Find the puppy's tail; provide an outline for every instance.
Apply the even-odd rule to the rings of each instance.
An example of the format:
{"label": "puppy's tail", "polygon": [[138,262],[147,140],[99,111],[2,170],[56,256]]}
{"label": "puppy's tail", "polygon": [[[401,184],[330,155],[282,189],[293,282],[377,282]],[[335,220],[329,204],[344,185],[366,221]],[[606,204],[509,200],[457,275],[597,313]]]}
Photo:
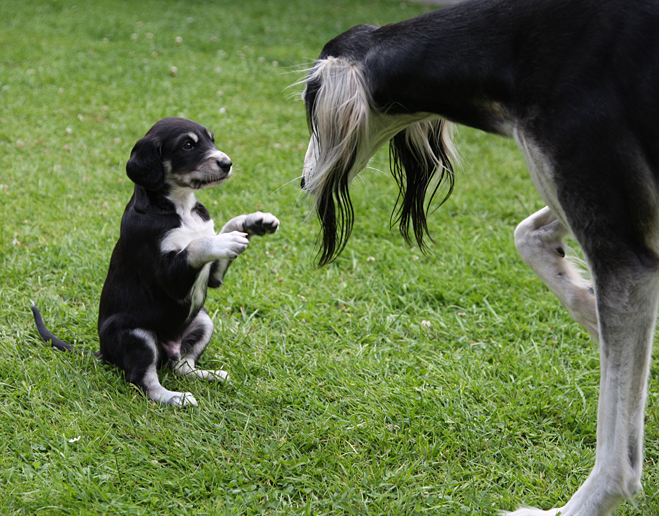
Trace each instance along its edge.
{"label": "puppy's tail", "polygon": [[[31,309],[33,313],[37,330],[38,332],[45,342],[50,343],[52,346],[61,351],[65,351],[75,353],[80,353],[81,351],[74,348],[69,344],[63,341],[53,334],[45,325],[41,315],[34,302],[32,302]],[[92,355],[98,356],[97,352]],[[84,353],[89,354],[89,352],[83,351]]]}

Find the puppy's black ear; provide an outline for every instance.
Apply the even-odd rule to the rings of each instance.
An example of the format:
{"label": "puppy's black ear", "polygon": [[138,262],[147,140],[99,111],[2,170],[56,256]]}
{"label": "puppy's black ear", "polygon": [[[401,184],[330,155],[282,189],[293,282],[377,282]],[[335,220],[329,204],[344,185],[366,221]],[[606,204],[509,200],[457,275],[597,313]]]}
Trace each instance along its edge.
{"label": "puppy's black ear", "polygon": [[150,190],[158,190],[165,184],[165,174],[162,161],[159,141],[149,136],[146,136],[137,141],[131,152],[131,156],[126,166],[126,171],[128,176],[133,182]]}

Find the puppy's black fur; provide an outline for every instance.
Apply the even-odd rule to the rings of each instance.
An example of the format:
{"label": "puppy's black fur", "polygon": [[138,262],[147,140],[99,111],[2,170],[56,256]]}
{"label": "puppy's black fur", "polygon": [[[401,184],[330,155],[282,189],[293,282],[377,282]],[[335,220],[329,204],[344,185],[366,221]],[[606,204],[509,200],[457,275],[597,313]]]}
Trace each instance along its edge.
{"label": "puppy's black fur", "polygon": [[[233,218],[216,234],[208,211],[195,197],[194,190],[220,185],[231,176],[232,164],[228,156],[215,147],[213,134],[196,122],[179,118],[167,118],[158,122],[134,146],[126,168],[128,177],[135,183],[134,193],[122,217],[120,236],[112,255],[100,302],[98,325],[101,358],[125,370],[127,380],[141,387],[150,398],[158,402],[178,405],[197,404],[191,394],[168,391],[159,384],[156,369],[167,363],[177,374],[192,375],[207,379],[224,379],[228,375],[223,371],[204,371],[195,368],[212,334],[212,323],[204,307],[207,287],[218,288],[232,260],[247,248],[250,236],[277,231],[279,222],[273,215],[258,212]],[[60,350],[73,351],[71,346],[54,336],[45,326],[37,309],[32,306],[38,330],[44,339]]]}

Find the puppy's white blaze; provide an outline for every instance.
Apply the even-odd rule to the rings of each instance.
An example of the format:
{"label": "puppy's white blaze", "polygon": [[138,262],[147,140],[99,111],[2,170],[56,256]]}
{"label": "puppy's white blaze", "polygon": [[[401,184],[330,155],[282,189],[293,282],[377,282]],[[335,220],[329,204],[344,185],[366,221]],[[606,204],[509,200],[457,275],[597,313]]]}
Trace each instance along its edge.
{"label": "puppy's white blaze", "polygon": [[231,160],[225,153],[216,149],[214,149],[207,152],[204,157],[198,168],[190,173],[189,176],[191,180],[200,180],[208,183],[204,186],[210,186],[214,184],[218,184],[227,180],[232,174],[232,168],[227,172],[221,171],[220,162]]}

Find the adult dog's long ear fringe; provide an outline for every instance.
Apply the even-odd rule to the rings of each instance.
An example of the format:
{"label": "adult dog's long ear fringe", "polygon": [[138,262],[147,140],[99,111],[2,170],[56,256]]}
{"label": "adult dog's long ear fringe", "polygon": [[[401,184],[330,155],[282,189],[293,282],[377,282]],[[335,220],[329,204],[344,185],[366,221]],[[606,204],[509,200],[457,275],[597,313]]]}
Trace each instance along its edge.
{"label": "adult dog's long ear fringe", "polygon": [[322,194],[317,197],[317,210],[321,226],[321,247],[317,256],[318,266],[321,267],[331,262],[342,252],[346,245],[354,222],[354,212],[349,193],[349,183],[345,175],[334,188],[324,190]]}
{"label": "adult dog's long ear fringe", "polygon": [[322,235],[318,263],[322,266],[334,260],[344,248],[352,230],[354,215],[349,193],[352,168],[359,165],[360,143],[366,140],[369,121],[369,99],[363,74],[359,65],[349,60],[331,57],[318,61],[309,75],[305,99],[310,130],[315,142],[314,170],[305,184],[305,188],[314,193],[317,213],[321,223]]}
{"label": "adult dog's long ear fringe", "polygon": [[[399,224],[400,233],[408,243],[412,243],[410,228],[414,234],[414,238],[422,251],[426,253],[427,247],[423,237],[427,236],[433,242],[427,223],[427,216],[433,200],[443,184],[447,182],[447,191],[439,202],[440,207],[448,198],[454,189],[454,170],[452,162],[457,160],[457,154],[451,140],[453,124],[440,119],[413,124],[396,134],[390,142],[390,156],[391,170],[400,190],[391,219],[392,225]],[[430,196],[426,195],[432,187]],[[434,187],[430,186],[435,181]]]}

